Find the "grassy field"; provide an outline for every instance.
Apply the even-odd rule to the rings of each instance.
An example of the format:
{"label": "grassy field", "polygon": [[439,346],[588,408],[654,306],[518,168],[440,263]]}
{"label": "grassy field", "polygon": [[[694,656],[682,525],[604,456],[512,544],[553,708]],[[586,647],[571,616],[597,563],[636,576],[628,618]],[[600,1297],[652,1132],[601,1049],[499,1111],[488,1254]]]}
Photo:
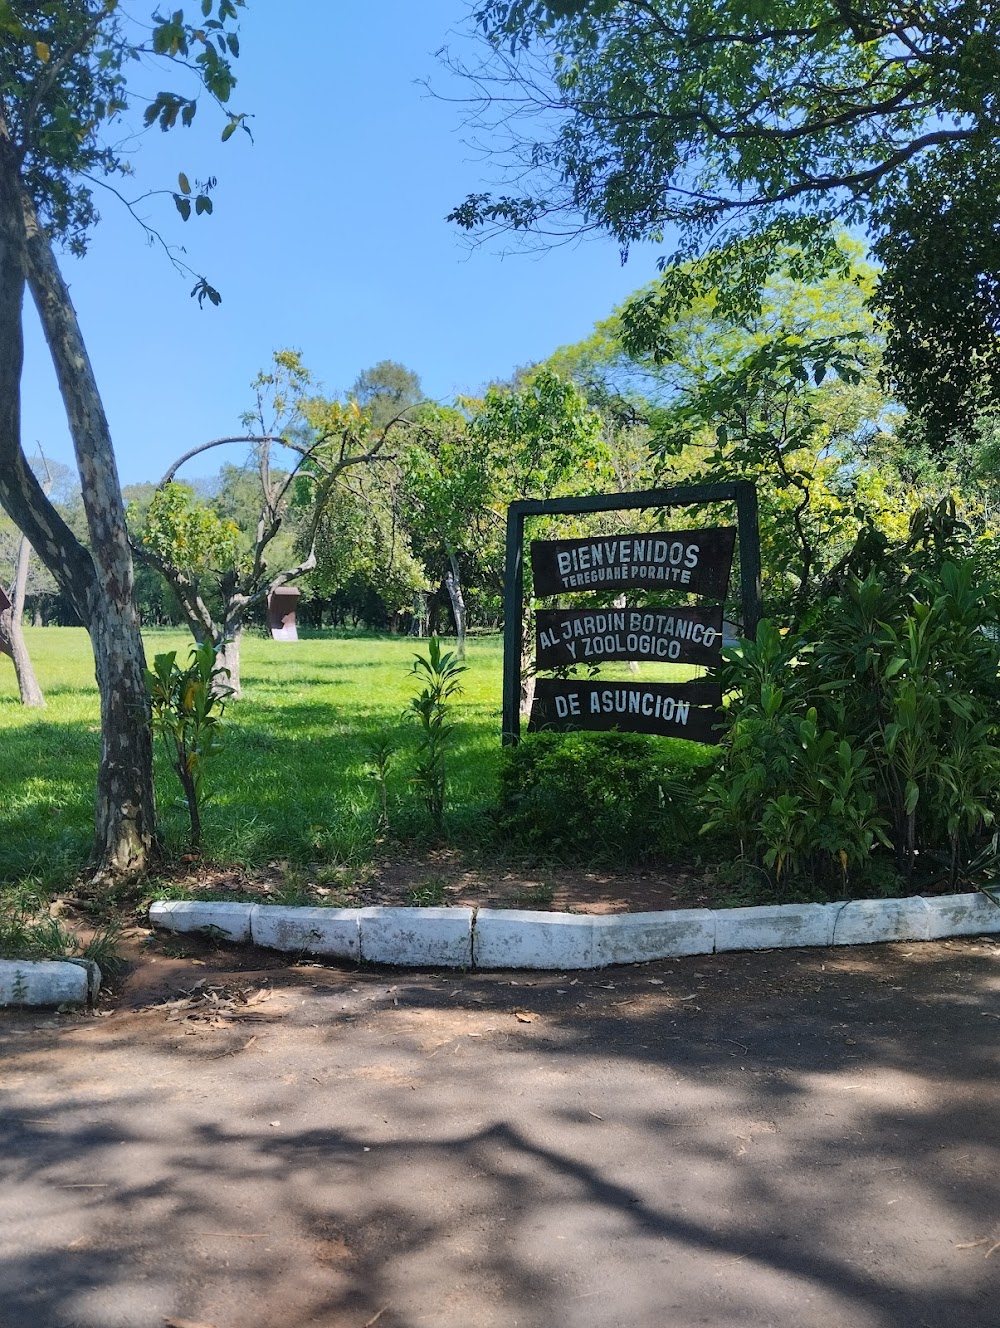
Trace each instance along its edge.
{"label": "grassy field", "polygon": [[[377,792],[369,767],[372,744],[387,736],[398,746],[388,777],[393,836],[417,847],[427,832],[426,816],[408,785],[417,733],[403,711],[415,685],[408,671],[419,642],[403,638],[326,636],[283,645],[252,635],[243,643],[243,700],[228,707],[225,747],[210,768],[203,851],[208,860],[253,866],[275,859],[354,865],[369,860],[377,845]],[[99,751],[98,705],[89,640],[83,629],[27,629],[28,643],[48,704],[44,712],[25,710],[18,702],[12,666],[0,656],[0,881],[55,886],[72,878],[84,865],[90,847],[94,780]],[[499,636],[471,639],[463,691],[456,708],[457,728],[450,765],[448,827],[450,838],[471,846],[482,840],[495,800],[499,745],[502,647]],[[187,823],[175,775],[157,750],[158,808],[168,847],[176,853],[184,849]],[[145,637],[149,655],[176,648],[184,659],[191,641],[182,631],[149,631]],[[649,679],[680,669],[643,669]]]}
{"label": "grassy field", "polygon": [[[205,815],[205,855],[221,861],[256,864],[278,857],[300,860],[359,861],[371,854],[376,823],[376,789],[367,769],[371,744],[387,735],[400,745],[387,780],[402,832],[419,833],[421,817],[406,789],[416,732],[402,713],[414,686],[408,672],[416,644],[402,639],[325,637],[290,645],[250,636],[243,645],[243,700],[229,707],[225,746],[208,773],[211,796]],[[93,787],[99,751],[98,706],[89,641],[83,629],[28,629],[28,643],[48,704],[44,712],[25,710],[18,703],[12,667],[0,660],[0,880],[26,875],[51,880],[71,876],[85,862],[92,832]],[[456,833],[473,826],[492,796],[498,751],[501,651],[499,637],[473,641],[458,718],[451,775],[452,824]],[[187,831],[186,813],[175,803],[180,788],[160,749],[157,753],[158,807],[169,847],[179,851]],[[186,655],[191,640],[183,632],[151,631],[146,634],[148,656],[174,648]]]}

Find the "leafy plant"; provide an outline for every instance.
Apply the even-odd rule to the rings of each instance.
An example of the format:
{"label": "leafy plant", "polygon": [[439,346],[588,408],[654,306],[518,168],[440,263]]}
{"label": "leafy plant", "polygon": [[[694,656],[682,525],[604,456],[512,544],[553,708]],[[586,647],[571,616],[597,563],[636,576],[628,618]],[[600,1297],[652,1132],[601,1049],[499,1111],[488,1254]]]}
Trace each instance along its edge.
{"label": "leafy plant", "polygon": [[452,652],[443,651],[438,637],[431,637],[426,655],[416,654],[410,673],[422,683],[419,693],[410,700],[407,710],[416,720],[420,728],[420,738],[411,782],[418,791],[437,833],[443,834],[447,778],[446,756],[454,731],[454,725],[448,721],[453,700],[462,690],[459,677],[467,669]]}
{"label": "leafy plant", "polygon": [[392,737],[380,736],[369,743],[367,750],[366,773],[374,782],[378,801],[379,833],[384,834],[388,832],[390,823],[388,797],[388,774],[398,747]]}
{"label": "leafy plant", "polygon": [[187,669],[178,665],[176,650],[157,655],[152,670],[146,670],[146,682],[151,700],[154,731],[162,736],[172,767],[180,780],[190,819],[190,847],[195,852],[201,845],[204,767],[207,761],[221,749],[221,721],[226,699],[233,690],[222,680],[229,672],[217,666],[212,642],[206,639],[191,650]]}
{"label": "leafy plant", "polygon": [[680,766],[673,748],[640,735],[624,733],[541,733],[529,735],[518,746],[505,750],[500,777],[500,803],[495,834],[506,846],[518,847],[533,854],[568,861],[635,861],[668,853],[691,840],[692,813],[700,770]]}
{"label": "leafy plant", "polygon": [[96,930],[85,942],[78,933],[48,912],[37,897],[24,895],[5,899],[0,910],[0,958],[33,960],[67,958],[80,958],[96,961],[104,978],[115,978],[125,965],[118,951],[121,940],[121,926],[111,921]]}
{"label": "leafy plant", "polygon": [[705,798],[710,813],[704,831],[721,830],[736,834],[743,852],[771,870],[775,878],[807,880],[815,890],[827,882],[843,885],[850,870],[866,862],[876,841],[886,842],[873,788],[874,774],[864,750],[821,723],[816,707],[807,704],[808,650],[796,659],[797,640],[784,640],[775,625],[766,619],[759,625],[756,642],[744,642],[739,652],[729,652],[729,683],[736,682],[742,694],[731,708],[723,762],[707,786]]}
{"label": "leafy plant", "polygon": [[952,504],[916,513],[908,538],[895,548],[866,532],[829,581],[819,606],[798,629],[783,637],[771,622],[761,623],[756,640],[727,653],[728,685],[733,689],[721,768],[709,786],[709,827],[735,833],[749,857],[774,872],[830,885],[863,867],[879,842],[893,850],[896,870],[906,885],[943,879],[952,887],[976,862],[997,818],[1000,783],[1000,645],[997,640],[998,604]]}

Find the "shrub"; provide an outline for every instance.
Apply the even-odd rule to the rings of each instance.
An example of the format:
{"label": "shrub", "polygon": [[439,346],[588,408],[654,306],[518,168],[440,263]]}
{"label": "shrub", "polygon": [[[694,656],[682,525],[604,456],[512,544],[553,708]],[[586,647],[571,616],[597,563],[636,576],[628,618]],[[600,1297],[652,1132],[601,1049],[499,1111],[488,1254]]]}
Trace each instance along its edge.
{"label": "shrub", "polygon": [[677,745],[631,733],[541,733],[531,735],[505,751],[500,773],[500,804],[495,836],[508,847],[559,860],[633,862],[664,855],[694,841],[700,821],[694,809],[696,789],[704,777],[702,769],[678,762]]}
{"label": "shrub", "polygon": [[908,540],[893,550],[864,536],[828,586],[826,596],[803,624],[783,637],[767,620],[760,625],[756,638],[727,653],[725,679],[731,693],[721,766],[708,787],[709,825],[736,834],[749,858],[780,876],[785,873],[831,889],[842,888],[849,872],[864,868],[879,841],[893,851],[896,870],[907,888],[941,882],[954,886],[972,862],[982,868],[984,845],[991,837],[1000,795],[1000,646],[997,639],[998,607],[954,511],[944,504],[915,514]]}
{"label": "shrub", "polygon": [[162,736],[170,762],[181,784],[190,820],[190,846],[193,851],[199,850],[201,837],[201,810],[205,802],[203,780],[205,763],[221,749],[221,719],[226,699],[234,690],[222,681],[229,671],[216,665],[216,656],[211,640],[205,640],[191,650],[188,668],[178,666],[176,650],[155,656],[152,670],[146,669],[145,678],[151,701],[153,729]]}
{"label": "shrub", "polygon": [[443,835],[447,782],[446,756],[454,733],[454,726],[450,719],[454,697],[461,693],[460,675],[467,669],[453,652],[443,652],[438,637],[432,637],[428,643],[427,655],[416,654],[410,673],[422,684],[416,696],[410,700],[407,711],[417,722],[420,734],[413,774],[411,780],[427,810],[436,834]]}

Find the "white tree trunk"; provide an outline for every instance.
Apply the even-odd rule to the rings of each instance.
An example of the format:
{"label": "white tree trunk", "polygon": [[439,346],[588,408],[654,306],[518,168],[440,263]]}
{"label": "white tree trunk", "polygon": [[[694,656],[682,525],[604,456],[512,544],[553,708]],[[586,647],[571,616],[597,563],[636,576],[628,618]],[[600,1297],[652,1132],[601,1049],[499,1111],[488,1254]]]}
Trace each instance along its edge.
{"label": "white tree trunk", "polygon": [[39,708],[46,706],[44,697],[37,679],[23,635],[23,611],[31,552],[31,546],[26,536],[22,536],[19,546],[10,608],[0,614],[0,650],[10,655],[14,665],[22,705]]}
{"label": "white tree trunk", "polygon": [[240,699],[242,695],[241,678],[241,642],[243,627],[242,622],[229,626],[222,640],[216,644],[216,666],[228,671],[228,676],[221,679],[222,683],[232,689],[231,695],[232,699]]}
{"label": "white tree trunk", "polygon": [[449,550],[449,569],[445,577],[445,584],[449,597],[456,626],[457,646],[458,659],[464,662],[466,650],[466,610],[460,576],[460,570],[456,556]]}
{"label": "white tree trunk", "polygon": [[[613,603],[614,608],[621,609],[626,606],[627,598],[625,594],[614,596]],[[638,662],[634,660],[628,660],[628,672],[636,674],[640,671]]]}
{"label": "white tree trunk", "polygon": [[533,613],[531,609],[526,607],[522,622],[520,676],[520,713],[522,718],[529,719],[534,697],[536,679],[535,668],[535,650]]}

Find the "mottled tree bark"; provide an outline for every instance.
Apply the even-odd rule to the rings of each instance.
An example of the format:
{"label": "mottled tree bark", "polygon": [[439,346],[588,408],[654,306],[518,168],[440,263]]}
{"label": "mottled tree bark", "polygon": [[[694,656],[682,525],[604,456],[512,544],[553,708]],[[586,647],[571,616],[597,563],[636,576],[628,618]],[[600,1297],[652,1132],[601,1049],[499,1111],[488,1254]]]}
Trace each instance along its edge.
{"label": "mottled tree bark", "polygon": [[22,705],[40,708],[45,706],[45,700],[36,676],[23,635],[23,612],[29,566],[32,549],[27,537],[22,536],[19,546],[10,608],[0,613],[0,650],[9,655],[13,661]]}
{"label": "mottled tree bark", "polygon": [[521,629],[520,689],[519,710],[522,717],[526,719],[530,717],[536,685],[534,614],[530,607],[525,606]]}
{"label": "mottled tree bark", "polygon": [[150,707],[144,678],[145,656],[133,593],[133,566],[122,498],[108,422],[69,292],[57,265],[50,242],[26,196],[22,193],[26,235],[27,279],[57,375],[77,459],[95,571],[86,622],[91,636],[101,701],[102,745],[95,814],[95,857],[100,872],[131,875],[145,870],[157,843],[156,835]]}
{"label": "mottled tree bark", "polygon": [[[95,864],[98,876],[134,875],[146,870],[156,846],[150,715],[143,673],[145,660],[132,593],[132,565],[122,501],[108,425],[72,303],[47,237],[19,180],[19,161],[0,110],[0,502],[15,520],[91,632],[101,704],[102,742],[95,812]],[[20,436],[20,379],[23,360],[22,305],[26,278],[37,307],[62,394],[74,443],[93,555],[83,548],[50,503],[24,457]]]}
{"label": "mottled tree bark", "polygon": [[242,621],[235,624],[229,624],[216,649],[216,666],[227,671],[227,675],[221,679],[222,684],[232,689],[231,694],[234,700],[242,697],[240,663],[240,651],[243,626]]}
{"label": "mottled tree bark", "polygon": [[448,549],[449,569],[445,577],[445,586],[450,600],[456,628],[458,658],[464,662],[466,650],[466,611],[458,561],[454,553]]}

